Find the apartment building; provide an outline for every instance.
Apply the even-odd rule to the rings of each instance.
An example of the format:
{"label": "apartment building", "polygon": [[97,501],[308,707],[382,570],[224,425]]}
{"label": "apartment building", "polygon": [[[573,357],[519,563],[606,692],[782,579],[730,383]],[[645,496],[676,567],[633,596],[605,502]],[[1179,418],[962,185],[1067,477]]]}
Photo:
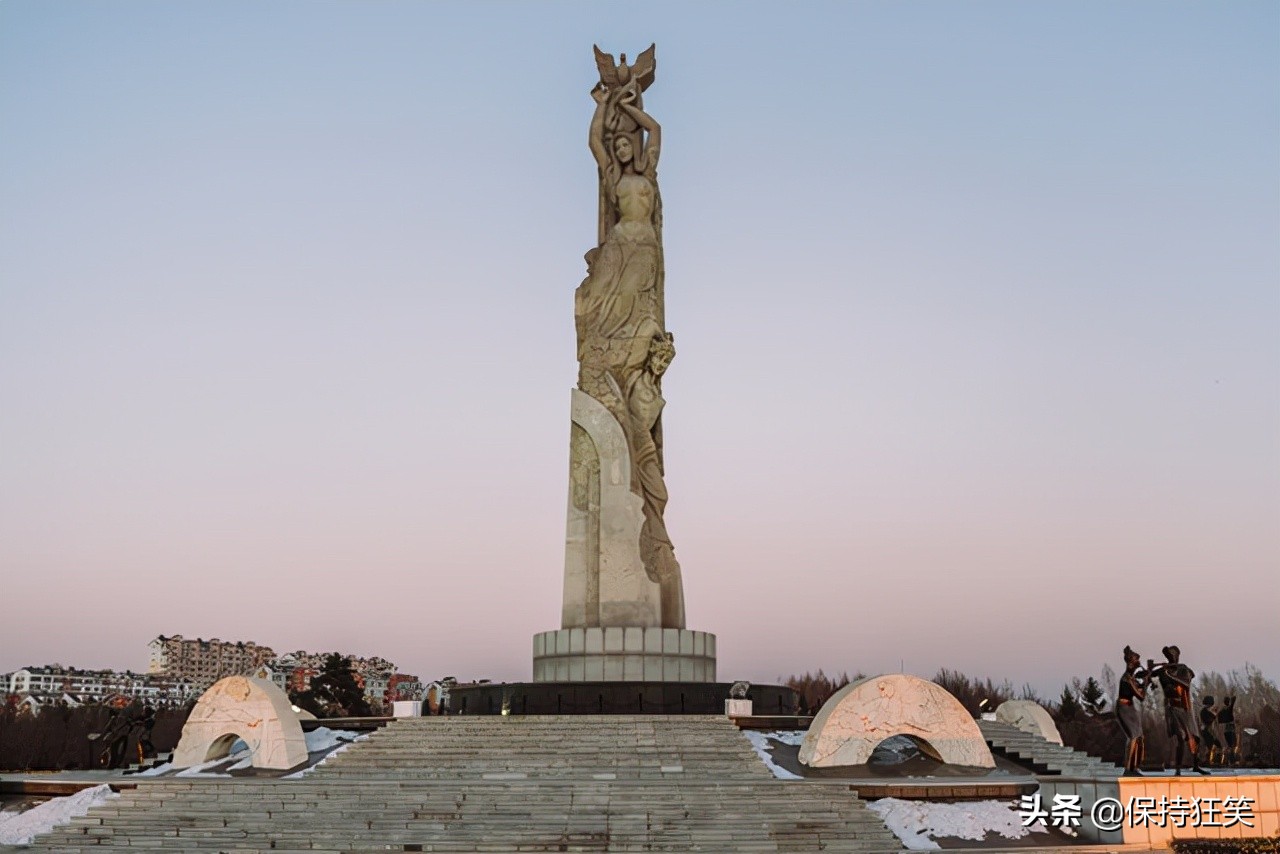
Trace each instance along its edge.
{"label": "apartment building", "polygon": [[149,674],[160,674],[188,679],[202,690],[225,676],[251,674],[255,669],[276,657],[272,648],[249,641],[223,641],[219,639],[188,639],[180,635],[166,636],[160,635],[148,644],[150,655],[148,670]]}
{"label": "apartment building", "polygon": [[[299,650],[281,656],[267,663],[264,667],[272,673],[272,678],[291,692],[300,692],[310,689],[311,679],[323,672],[324,661],[330,653],[312,653]],[[392,681],[397,677],[395,663],[377,656],[365,657],[349,656],[353,672],[367,699],[371,701],[386,702],[389,697]]]}
{"label": "apartment building", "polygon": [[160,674],[138,674],[130,671],[88,670],[54,664],[40,667],[23,668],[0,677],[0,684],[10,694],[41,699],[58,698],[67,695],[89,702],[100,701],[114,694],[157,704],[182,704],[198,696],[199,690],[191,680]]}

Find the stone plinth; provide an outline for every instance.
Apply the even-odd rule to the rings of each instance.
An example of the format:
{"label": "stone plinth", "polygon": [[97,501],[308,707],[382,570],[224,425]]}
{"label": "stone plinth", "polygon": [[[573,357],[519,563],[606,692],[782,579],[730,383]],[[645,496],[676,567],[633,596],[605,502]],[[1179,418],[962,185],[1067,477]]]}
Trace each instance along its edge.
{"label": "stone plinth", "polygon": [[716,682],[716,640],[713,634],[693,630],[650,627],[589,627],[563,629],[539,633],[533,638],[533,682],[585,682],[608,681],[644,682]]}

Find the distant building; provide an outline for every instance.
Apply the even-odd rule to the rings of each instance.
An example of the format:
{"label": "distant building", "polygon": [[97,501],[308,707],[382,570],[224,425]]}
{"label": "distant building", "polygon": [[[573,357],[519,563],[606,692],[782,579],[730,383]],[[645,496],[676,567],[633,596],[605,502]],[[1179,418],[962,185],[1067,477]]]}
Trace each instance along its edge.
{"label": "distant building", "polygon": [[291,673],[281,670],[277,670],[270,666],[263,664],[258,667],[252,674],[255,678],[266,680],[271,682],[283,691],[288,691],[288,678]]}
{"label": "distant building", "polygon": [[401,700],[421,700],[423,696],[424,686],[417,676],[397,673],[390,676],[384,702],[389,703]]}
{"label": "distant building", "polygon": [[[58,664],[25,668],[0,676],[0,692],[31,699],[22,706],[33,711],[53,703],[101,703],[114,696],[161,705],[179,705],[195,699],[217,680],[232,675],[249,675],[267,679],[288,693],[302,693],[310,688],[311,680],[322,672],[327,653],[309,653],[301,650],[277,657],[271,648],[253,642],[194,639],[160,635],[149,643],[150,659],[147,674],[106,670],[83,670]],[[349,658],[356,679],[369,702],[384,703],[423,690],[417,677],[396,673],[394,663],[380,657],[343,656]]]}
{"label": "distant building", "polygon": [[168,636],[159,635],[149,643],[150,657],[148,672],[187,679],[203,690],[225,676],[251,674],[256,668],[271,661],[276,656],[272,649],[254,642],[195,639],[187,639],[180,635]]}
{"label": "distant building", "polygon": [[383,704],[390,685],[390,681],[394,674],[388,673],[377,673],[371,672],[363,678],[361,687],[364,691],[364,696],[367,701]]}
{"label": "distant building", "polygon": [[455,677],[449,676],[442,679],[433,681],[425,685],[423,690],[424,714],[445,714],[450,708],[450,691],[459,684]]}
{"label": "distant building", "polygon": [[111,670],[86,670],[54,664],[41,667],[22,668],[0,679],[9,694],[33,698],[38,705],[66,699],[69,705],[104,701],[108,696],[118,695],[159,705],[179,705],[197,697],[200,691],[191,680],[160,674],[137,674],[130,671],[119,672]]}
{"label": "distant building", "polygon": [[16,710],[19,715],[35,715],[39,713],[43,705],[40,699],[29,695],[22,698],[16,705]]}
{"label": "distant building", "polygon": [[[300,649],[266,662],[266,666],[275,673],[283,674],[285,691],[299,693],[310,689],[311,680],[322,672],[325,660],[331,653],[311,653]],[[396,675],[394,663],[381,657],[342,656],[350,660],[353,672],[368,701],[385,702],[392,680]]]}

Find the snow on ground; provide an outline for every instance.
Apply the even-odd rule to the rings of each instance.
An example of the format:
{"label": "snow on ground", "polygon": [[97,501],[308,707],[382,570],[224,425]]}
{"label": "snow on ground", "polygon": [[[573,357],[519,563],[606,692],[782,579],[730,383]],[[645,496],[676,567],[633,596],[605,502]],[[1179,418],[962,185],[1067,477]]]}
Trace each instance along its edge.
{"label": "snow on ground", "polygon": [[144,777],[160,776],[173,770],[173,766],[171,762],[159,764],[138,772],[129,776]]}
{"label": "snow on ground", "polygon": [[324,727],[320,727],[305,734],[308,753],[313,753],[338,747],[368,737],[354,731],[340,730],[334,730]]}
{"label": "snow on ground", "polygon": [[[233,776],[227,772],[250,768],[252,764],[252,755],[242,740],[237,740],[232,746],[230,754],[192,767],[175,771],[172,763],[165,763],[137,773],[133,776],[159,776],[171,774],[178,777],[212,777],[223,778]],[[334,730],[324,727],[304,733],[308,754],[326,751],[339,752],[351,743],[368,737],[354,731]],[[285,777],[294,778],[303,776],[310,768]],[[210,770],[229,762],[233,762],[221,771]],[[326,755],[317,765],[328,759]]]}
{"label": "snow on ground", "polygon": [[114,796],[108,785],[104,784],[83,790],[73,795],[51,799],[24,812],[15,814],[9,813],[0,814],[0,845],[19,845],[29,843],[34,836],[49,832],[56,826],[68,822],[73,818],[85,815],[92,807],[102,804]]}
{"label": "snow on ground", "polygon": [[807,732],[806,730],[792,730],[788,731],[776,731],[764,733],[770,739],[786,745],[797,746],[801,745]]}
{"label": "snow on ground", "polygon": [[[229,762],[235,762],[226,771],[239,768],[250,767],[252,758],[250,750],[242,749],[233,752],[228,755],[186,768],[176,770],[170,761],[136,773],[130,776],[146,777],[167,775],[171,774],[178,777],[211,777],[222,778],[231,777],[229,773],[211,771],[211,769]],[[237,743],[243,746],[243,741]]]}
{"label": "snow on ground", "polygon": [[322,750],[330,751],[315,764],[292,774],[287,775],[282,779],[295,779],[302,778],[337,754],[342,752],[351,747],[353,743],[369,738],[367,734],[360,734],[354,731],[336,730],[321,727],[306,734],[308,751],[312,753]]}
{"label": "snow on ground", "polygon": [[940,848],[933,838],[956,838],[981,841],[990,831],[1010,839],[1020,839],[1033,832],[1047,833],[1043,822],[1038,822],[1030,827],[1023,826],[1021,817],[1013,803],[993,800],[973,802],[945,803],[884,798],[868,803],[869,808],[878,814],[893,833],[911,850],[931,850]]}
{"label": "snow on ground", "polygon": [[251,754],[249,750],[243,749],[215,759],[179,770],[174,776],[181,777],[231,777],[229,773],[212,771],[217,766],[223,765],[230,761],[238,765],[246,761],[251,761]]}
{"label": "snow on ground", "polygon": [[798,745],[803,739],[804,731],[788,731],[766,732],[748,730],[744,732],[756,753],[776,778],[792,780],[803,779],[801,776],[779,766],[773,761],[768,744],[770,740],[783,744]]}

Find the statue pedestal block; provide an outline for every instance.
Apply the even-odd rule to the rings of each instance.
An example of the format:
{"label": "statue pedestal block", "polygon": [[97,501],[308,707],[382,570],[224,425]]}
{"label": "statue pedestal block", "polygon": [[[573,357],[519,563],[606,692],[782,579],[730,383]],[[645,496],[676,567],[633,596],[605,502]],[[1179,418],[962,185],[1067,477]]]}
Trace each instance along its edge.
{"label": "statue pedestal block", "polygon": [[716,681],[716,640],[714,634],[684,629],[668,629],[653,627],[580,627],[538,633],[533,640],[533,682],[665,682],[712,683]]}
{"label": "statue pedestal block", "polygon": [[753,713],[753,701],[749,699],[736,699],[732,698],[725,701],[725,715],[729,717],[750,717]]}

